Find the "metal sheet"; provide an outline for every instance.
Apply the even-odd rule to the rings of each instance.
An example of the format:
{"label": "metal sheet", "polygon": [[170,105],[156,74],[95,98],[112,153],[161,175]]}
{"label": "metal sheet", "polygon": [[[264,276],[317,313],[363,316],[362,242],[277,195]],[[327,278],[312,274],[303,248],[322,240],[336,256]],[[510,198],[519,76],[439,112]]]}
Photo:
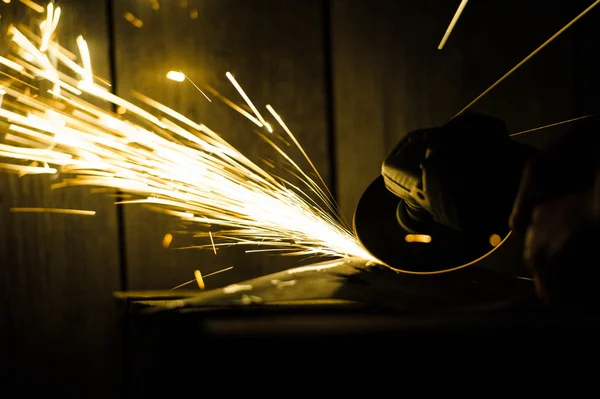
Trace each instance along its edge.
{"label": "metal sheet", "polygon": [[260,277],[222,288],[201,292],[197,296],[165,302],[151,310],[154,311],[196,308],[255,306],[266,306],[287,303],[312,301],[335,300],[418,313],[427,312],[458,312],[485,311],[535,303],[531,281],[520,280],[513,276],[501,274],[473,267],[450,273],[439,275],[421,276],[398,273],[386,267],[373,264],[361,259],[352,258],[322,262]]}

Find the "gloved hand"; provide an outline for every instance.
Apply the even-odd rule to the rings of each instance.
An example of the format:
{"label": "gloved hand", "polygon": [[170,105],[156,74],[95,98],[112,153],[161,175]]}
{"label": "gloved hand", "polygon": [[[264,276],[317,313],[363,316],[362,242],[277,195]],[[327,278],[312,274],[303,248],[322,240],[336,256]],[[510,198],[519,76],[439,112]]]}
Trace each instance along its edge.
{"label": "gloved hand", "polygon": [[598,153],[600,149],[597,137],[600,133],[592,124],[577,132],[573,132],[531,161],[525,169],[509,223],[514,232],[522,237],[525,243],[524,258],[527,265],[531,268],[537,293],[547,304],[584,306],[595,293],[590,292],[598,289],[600,271],[600,181]]}

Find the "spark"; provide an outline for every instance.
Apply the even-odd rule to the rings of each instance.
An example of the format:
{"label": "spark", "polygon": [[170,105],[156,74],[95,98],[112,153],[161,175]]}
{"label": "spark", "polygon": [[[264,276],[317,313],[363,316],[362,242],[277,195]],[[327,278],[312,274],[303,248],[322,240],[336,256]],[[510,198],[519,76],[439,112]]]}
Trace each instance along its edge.
{"label": "spark", "polygon": [[143,25],[143,21],[136,17],[135,16],[135,15],[128,11],[127,11],[123,14],[125,19],[133,25],[138,28],[141,28]]}
{"label": "spark", "polygon": [[569,123],[591,117],[594,115],[592,113],[591,115],[587,115],[567,120],[554,123],[531,129],[510,134],[511,137],[520,135],[540,130]]}
{"label": "spark", "polygon": [[205,284],[202,277],[200,270],[195,270],[194,272],[195,280],[197,283],[198,287],[202,290],[205,288]]}
{"label": "spark", "polygon": [[87,84],[93,84],[93,76],[91,60],[87,43],[83,37],[79,35],[76,40],[78,46],[80,51],[84,71],[82,74],[83,81]]}
{"label": "spark", "polygon": [[489,242],[491,246],[495,247],[501,244],[502,240],[502,238],[500,235],[496,234],[492,234],[489,238]]}
{"label": "spark", "polygon": [[[323,186],[328,191],[324,198],[332,198],[332,194],[328,189],[326,184],[311,159],[297,140],[295,136],[288,127],[285,123],[281,117],[274,109],[269,103],[265,106],[269,112],[270,112],[286,133],[294,143],[300,150],[302,154],[318,177],[321,182]],[[341,213],[337,207],[335,210],[338,215],[341,215]],[[318,186],[313,187],[318,191],[319,190]],[[301,169],[298,167],[299,171]]]}
{"label": "spark", "polygon": [[600,3],[600,0],[597,0],[566,25],[557,32],[531,53],[527,56],[504,75],[489,87],[470,103],[457,114],[453,118],[462,114],[492,90],[504,80],[550,43],[591,10]]}
{"label": "spark", "polygon": [[204,276],[205,278],[210,276],[218,274],[229,270],[233,269],[233,266],[232,266],[225,268],[208,274]]}
{"label": "spark", "polygon": [[190,12],[190,18],[194,20],[198,18],[199,13],[197,9],[195,9]]}
{"label": "spark", "polygon": [[47,50],[52,35],[55,31],[57,26],[60,19],[61,10],[60,6],[54,9],[54,4],[50,2],[47,6],[47,18],[39,25],[42,31],[42,35],[40,49],[43,52]]}
{"label": "spark", "polygon": [[79,215],[92,216],[96,215],[96,211],[84,210],[71,209],[53,208],[43,208],[10,208],[10,211],[16,213],[53,213],[70,214]]}
{"label": "spark", "polygon": [[[8,74],[4,72],[0,71],[0,74],[7,77],[28,87],[31,89],[37,90],[37,88],[36,87],[31,85],[24,81]],[[35,77],[31,76],[27,76],[33,79]]]}
{"label": "spark", "polygon": [[275,286],[279,289],[284,289],[282,288],[294,286],[297,284],[297,280],[293,280],[281,281],[277,279],[273,280],[271,280],[271,284]]}
{"label": "spark", "polygon": [[226,72],[226,76],[231,82],[236,89],[252,110],[262,125],[266,126],[270,133],[272,130],[268,124],[263,118],[262,116],[239,84],[234,77],[230,72]]}
{"label": "spark", "polygon": [[316,265],[304,266],[291,269],[290,269],[286,272],[289,274],[293,274],[302,273],[310,271],[317,271],[317,272],[328,269],[337,267],[338,266],[342,265],[345,263],[340,261],[322,265]]}
{"label": "spark", "polygon": [[447,29],[438,47],[438,50],[442,50],[444,46],[456,24],[468,2],[468,0],[462,0]]}
{"label": "spark", "polygon": [[164,249],[169,248],[170,245],[173,239],[173,235],[169,233],[167,233],[163,238],[162,245]]}
{"label": "spark", "polygon": [[[203,276],[203,279],[206,279],[208,277],[227,271],[232,269],[234,267],[232,266],[231,266],[208,274]],[[195,277],[194,279],[181,284],[169,290],[170,291],[172,291],[198,281]]]}
{"label": "spark", "polygon": [[0,56],[0,63],[16,71],[20,72],[24,71],[24,67],[4,57]]}
{"label": "spark", "polygon": [[533,279],[528,277],[520,276],[516,276],[517,279],[528,281],[533,281]]}
{"label": "spark", "polygon": [[53,168],[41,167],[32,166],[16,165],[0,163],[0,169],[4,169],[8,171],[13,171],[18,172],[19,176],[23,176],[27,174],[53,174],[57,173],[57,170]]}
{"label": "spark", "polygon": [[182,72],[178,71],[170,70],[166,75],[167,78],[174,81],[178,82],[182,82],[185,80],[185,76]]}
{"label": "spark", "polygon": [[232,284],[222,289],[224,294],[233,294],[242,291],[249,291],[253,289],[253,286],[248,284]]}
{"label": "spark", "polygon": [[44,7],[30,0],[19,0],[20,2],[29,7],[33,10],[39,13],[43,13],[45,11]]}
{"label": "spark", "polygon": [[217,255],[217,252],[214,240],[212,234],[212,233],[213,232],[209,231],[210,240],[212,245],[213,250],[215,255]]}
{"label": "spark", "polygon": [[193,81],[185,74],[180,70],[179,71],[182,75],[183,73],[184,78],[188,80],[209,102],[213,102],[212,101]]}
{"label": "spark", "polygon": [[[353,257],[376,261],[359,243],[347,223],[338,221],[336,205],[318,172],[320,182],[314,180],[273,140],[283,138],[281,134],[265,135],[257,131],[258,136],[274,151],[285,159],[286,169],[299,183],[294,183],[272,170],[266,171],[231,145],[217,132],[140,93],[134,93],[134,98],[152,109],[148,110],[111,93],[93,80],[90,51],[82,36],[78,43],[81,61],[73,60],[50,39],[47,52],[56,56],[57,64],[50,63],[47,55],[34,46],[42,40],[30,32],[26,35],[14,26],[9,26],[9,36],[16,45],[10,47],[10,59],[34,77],[33,84],[42,79],[54,83],[54,88],[31,95],[31,90],[20,85],[5,84],[2,88],[5,92],[0,109],[0,120],[8,124],[10,136],[0,143],[0,168],[21,174],[32,173],[54,173],[53,190],[76,186],[115,189],[130,198],[118,200],[118,204],[138,204],[177,218],[186,226],[197,231],[207,228],[208,232],[196,236],[208,238],[215,253],[218,246],[261,246],[276,253],[284,248],[285,255],[336,258]],[[271,132],[272,128],[231,74],[226,75],[254,113],[248,115]],[[271,106],[267,106],[269,112],[316,172],[315,166],[281,117]],[[103,104],[116,106],[119,112],[110,112]],[[8,68],[16,75],[19,68]],[[31,55],[29,60],[24,58],[25,53]]]}
{"label": "spark", "polygon": [[241,114],[258,126],[262,127],[263,125],[259,120],[242,108],[230,100],[223,96],[211,87],[207,85],[207,90],[217,97],[224,103],[229,106],[233,109]]}

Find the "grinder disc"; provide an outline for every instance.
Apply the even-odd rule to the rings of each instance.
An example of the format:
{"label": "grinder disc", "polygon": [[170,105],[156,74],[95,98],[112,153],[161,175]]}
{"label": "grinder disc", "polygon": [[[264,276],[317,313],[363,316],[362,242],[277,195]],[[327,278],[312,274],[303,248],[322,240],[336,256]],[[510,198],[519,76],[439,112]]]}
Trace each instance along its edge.
{"label": "grinder disc", "polygon": [[497,231],[484,234],[467,234],[442,225],[429,226],[422,234],[415,234],[402,228],[396,216],[400,200],[385,187],[383,177],[380,176],[369,186],[360,199],[353,218],[353,228],[358,239],[369,253],[386,265],[398,271],[413,274],[437,274],[460,269],[472,265],[496,250],[511,235],[508,227],[503,231]]}

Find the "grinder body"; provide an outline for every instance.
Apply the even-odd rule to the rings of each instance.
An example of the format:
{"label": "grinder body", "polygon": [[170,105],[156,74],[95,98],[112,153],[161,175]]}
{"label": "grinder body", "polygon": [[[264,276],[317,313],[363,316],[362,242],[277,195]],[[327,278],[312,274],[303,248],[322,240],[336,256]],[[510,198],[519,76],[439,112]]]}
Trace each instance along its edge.
{"label": "grinder body", "polygon": [[[509,233],[508,220],[525,165],[538,151],[533,148],[510,139],[504,123],[494,118],[478,114],[467,114],[456,118],[441,127],[417,130],[406,135],[390,152],[383,163],[381,176],[370,185],[359,202],[353,221],[355,232],[363,245],[377,258],[394,268],[411,273],[435,273],[453,270],[466,266],[494,250],[497,244],[490,244],[490,236],[507,237]],[[430,239],[421,242],[407,239],[414,235],[427,235]]]}
{"label": "grinder body", "polygon": [[438,128],[419,130],[410,133],[389,153],[382,166],[382,175],[387,189],[399,198],[398,220],[406,230],[416,233],[425,232],[432,223],[441,224],[461,232],[484,233],[505,229],[525,164],[537,151],[533,148],[510,139],[503,123],[495,119],[481,115],[471,115]]}

